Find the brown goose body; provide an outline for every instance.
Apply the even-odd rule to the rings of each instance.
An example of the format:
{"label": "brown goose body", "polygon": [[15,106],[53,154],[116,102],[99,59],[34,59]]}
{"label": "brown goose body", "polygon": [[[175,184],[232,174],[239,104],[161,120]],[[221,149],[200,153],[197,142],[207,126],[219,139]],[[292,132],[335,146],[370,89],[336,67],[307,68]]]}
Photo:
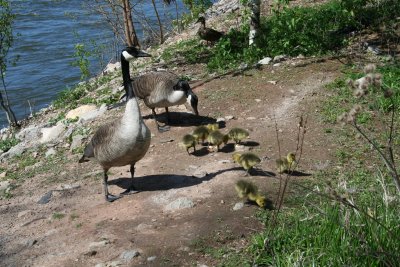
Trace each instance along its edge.
{"label": "brown goose body", "polygon": [[219,40],[224,34],[223,32],[220,32],[211,28],[206,27],[205,24],[205,18],[200,16],[197,22],[200,22],[201,24],[200,28],[199,28],[197,33],[201,39],[205,40],[209,42],[214,42]]}

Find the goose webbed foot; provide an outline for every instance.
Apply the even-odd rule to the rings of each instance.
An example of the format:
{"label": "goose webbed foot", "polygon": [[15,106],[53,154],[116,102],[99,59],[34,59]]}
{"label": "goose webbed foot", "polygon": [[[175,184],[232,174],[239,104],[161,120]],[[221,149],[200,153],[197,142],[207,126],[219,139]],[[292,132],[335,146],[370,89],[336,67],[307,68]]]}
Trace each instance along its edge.
{"label": "goose webbed foot", "polygon": [[120,198],[121,198],[121,196],[117,196],[110,194],[108,194],[105,196],[106,200],[106,201],[111,202],[112,202]]}
{"label": "goose webbed foot", "polygon": [[166,125],[162,126],[158,125],[158,127],[157,127],[159,132],[161,133],[166,132],[170,130],[170,126]]}
{"label": "goose webbed foot", "polygon": [[133,187],[131,187],[125,190],[125,191],[120,194],[121,195],[129,195],[134,194],[140,192]]}

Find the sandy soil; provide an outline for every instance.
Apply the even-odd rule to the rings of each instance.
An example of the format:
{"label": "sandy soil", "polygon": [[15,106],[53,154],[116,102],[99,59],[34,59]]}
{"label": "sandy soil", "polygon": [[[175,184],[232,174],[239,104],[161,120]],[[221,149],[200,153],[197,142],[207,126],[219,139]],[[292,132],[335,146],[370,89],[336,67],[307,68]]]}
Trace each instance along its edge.
{"label": "sandy soil", "polygon": [[[198,246],[215,247],[227,245],[234,249],[244,248],[248,243],[249,237],[264,226],[253,216],[258,206],[246,204],[242,209],[232,210],[236,203],[240,202],[234,190],[234,183],[241,178],[251,180],[263,190],[272,202],[275,200],[279,183],[274,164],[278,151],[274,117],[277,121],[282,155],[295,149],[299,116],[308,115],[308,127],[299,171],[311,176],[299,176],[294,179],[310,179],[321,162],[329,162],[331,146],[323,125],[319,118],[320,99],[325,95],[324,85],[333,81],[339,74],[339,62],[327,61],[294,68],[288,61],[278,67],[266,66],[259,70],[251,70],[235,77],[229,76],[214,80],[194,89],[199,98],[199,111],[202,117],[195,117],[183,106],[171,109],[174,123],[170,131],[162,134],[157,132],[150,110],[142,106],[145,121],[153,133],[152,144],[144,159],[136,164],[135,183],[140,192],[109,203],[104,200],[101,169],[96,163],[77,164],[79,154],[68,154],[46,173],[25,179],[22,185],[15,189],[12,199],[0,200],[0,266],[96,266],[167,266],[194,266],[204,264],[211,267],[217,263]],[[219,152],[209,152],[206,147],[198,146],[195,154],[189,156],[178,144],[183,135],[192,131],[197,124],[233,115],[233,119],[226,120],[221,131],[226,132],[231,128],[237,126],[247,129],[251,132],[244,148],[269,159],[263,160],[251,177],[244,177],[245,172],[232,161],[231,156],[236,147],[231,142]],[[123,191],[130,179],[129,166],[110,169],[110,192],[118,193]],[[74,189],[54,191],[48,204],[37,204],[38,200],[48,192],[63,185],[77,185]],[[93,126],[116,118],[123,111],[122,107],[107,112],[105,117]],[[141,254],[128,262],[120,257],[125,251],[136,250]],[[191,203],[190,207],[173,207],[176,203]],[[157,110],[162,120],[163,110]]]}

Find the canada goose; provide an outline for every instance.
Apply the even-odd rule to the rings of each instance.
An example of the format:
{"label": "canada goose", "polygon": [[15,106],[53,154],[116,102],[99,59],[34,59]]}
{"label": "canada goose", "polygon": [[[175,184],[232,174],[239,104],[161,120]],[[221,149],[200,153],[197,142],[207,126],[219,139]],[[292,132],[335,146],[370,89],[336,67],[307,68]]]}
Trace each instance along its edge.
{"label": "canada goose", "polygon": [[234,153],[232,156],[233,160],[240,165],[245,169],[247,174],[246,175],[248,174],[250,169],[257,164],[261,162],[261,160],[256,154],[248,152],[242,154],[238,153]]}
{"label": "canada goose", "polygon": [[181,80],[176,74],[165,71],[160,71],[158,72],[152,72],[133,78],[132,83],[137,97],[144,100],[145,105],[152,110],[153,117],[157,125],[158,130],[162,132],[170,130],[168,125],[161,126],[157,123],[155,108],[165,108],[168,122],[170,122],[168,107],[183,104],[188,101],[194,112],[198,116],[198,98],[191,89],[189,83],[185,80]]}
{"label": "canada goose", "polygon": [[281,174],[282,173],[289,171],[292,171],[296,163],[296,161],[295,154],[291,152],[289,153],[288,153],[286,157],[281,157],[281,158],[276,160],[277,170],[277,172]]}
{"label": "canada goose", "polygon": [[249,136],[249,132],[246,130],[241,128],[235,127],[237,128],[232,128],[228,133],[229,138],[234,140],[236,144],[240,144],[241,141]]}
{"label": "canada goose", "polygon": [[227,137],[218,130],[210,132],[207,138],[209,144],[217,147],[217,151],[219,151],[219,146],[223,143],[224,143],[227,138]]}
{"label": "canada goose", "polygon": [[196,23],[201,23],[201,25],[197,33],[201,39],[202,39],[208,42],[214,42],[219,40],[224,34],[224,33],[217,31],[211,28],[207,28],[205,25],[205,18],[202,16],[200,16],[197,21]]}
{"label": "canada goose", "polygon": [[196,127],[192,134],[195,138],[198,143],[200,143],[200,139],[201,141],[204,146],[204,142],[207,138],[209,134],[209,129],[208,131],[207,127],[202,125],[203,126],[200,126]]}
{"label": "canada goose", "polygon": [[[105,197],[107,201],[111,202],[121,197],[109,194],[107,181],[108,181],[107,171],[112,167],[130,165],[131,178],[133,179],[134,175],[134,166],[136,162],[143,158],[149,148],[151,136],[150,131],[143,121],[135,94],[130,81],[129,66],[129,61],[138,57],[148,57],[149,55],[133,47],[128,47],[121,52],[121,65],[125,91],[127,96],[127,101],[124,114],[121,118],[110,123],[103,125],[98,129],[85,149],[82,158],[78,161],[81,163],[94,158],[100,163],[104,171],[104,187]],[[123,194],[127,194],[134,191],[133,180],[131,180],[131,185]]]}
{"label": "canada goose", "polygon": [[250,182],[243,180],[239,180],[235,185],[235,189],[237,192],[238,196],[242,199],[244,199],[256,202],[260,207],[264,208],[267,204],[266,197],[259,193],[258,190],[257,186]]}
{"label": "canada goose", "polygon": [[196,139],[193,135],[189,134],[187,134],[183,136],[182,141],[180,144],[181,147],[185,148],[188,154],[190,155],[189,150],[189,148],[193,147],[195,152],[196,150],[196,146],[195,148],[196,143]]}

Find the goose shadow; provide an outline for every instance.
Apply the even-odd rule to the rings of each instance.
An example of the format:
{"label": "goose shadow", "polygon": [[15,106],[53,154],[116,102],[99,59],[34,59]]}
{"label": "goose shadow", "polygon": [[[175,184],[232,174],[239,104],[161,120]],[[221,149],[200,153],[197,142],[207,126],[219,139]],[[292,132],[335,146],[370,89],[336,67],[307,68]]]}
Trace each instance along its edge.
{"label": "goose shadow", "polygon": [[209,152],[207,148],[207,147],[204,146],[199,149],[195,149],[197,150],[191,153],[189,154],[192,155],[196,157],[201,157],[205,156],[209,154]]}
{"label": "goose shadow", "polygon": [[[228,168],[212,173],[207,174],[204,178],[198,178],[191,176],[186,175],[168,174],[150,175],[139,177],[133,178],[133,183],[138,191],[154,191],[174,189],[188,187],[200,184],[204,182],[212,179],[218,175],[236,168]],[[126,189],[130,187],[131,182],[132,178],[122,177],[124,178],[119,178],[108,181],[108,185],[116,185],[122,189]]]}
{"label": "goose shadow", "polygon": [[[253,168],[249,170],[248,175],[253,176],[258,176],[271,177],[275,177],[276,175],[275,173],[258,168],[254,168],[253,166]],[[233,170],[238,171],[242,171],[244,176],[246,175],[246,171],[241,167],[235,167],[231,168],[232,172]]]}
{"label": "goose shadow", "polygon": [[[159,114],[157,114],[157,121],[168,125],[177,127],[178,126],[183,127],[204,125],[202,124],[216,123],[216,119],[206,116],[196,115],[191,113],[183,112],[169,112],[169,117],[170,119],[168,123],[166,112]],[[151,114],[147,114],[149,115],[143,116],[143,119],[153,119],[153,115]]]}
{"label": "goose shadow", "polygon": [[255,147],[261,145],[257,142],[255,141],[244,141],[246,142],[242,142],[239,144],[249,147]]}
{"label": "goose shadow", "polygon": [[292,176],[301,177],[312,176],[312,174],[307,173],[299,171],[294,170],[290,172],[285,171],[284,174],[286,174]]}

